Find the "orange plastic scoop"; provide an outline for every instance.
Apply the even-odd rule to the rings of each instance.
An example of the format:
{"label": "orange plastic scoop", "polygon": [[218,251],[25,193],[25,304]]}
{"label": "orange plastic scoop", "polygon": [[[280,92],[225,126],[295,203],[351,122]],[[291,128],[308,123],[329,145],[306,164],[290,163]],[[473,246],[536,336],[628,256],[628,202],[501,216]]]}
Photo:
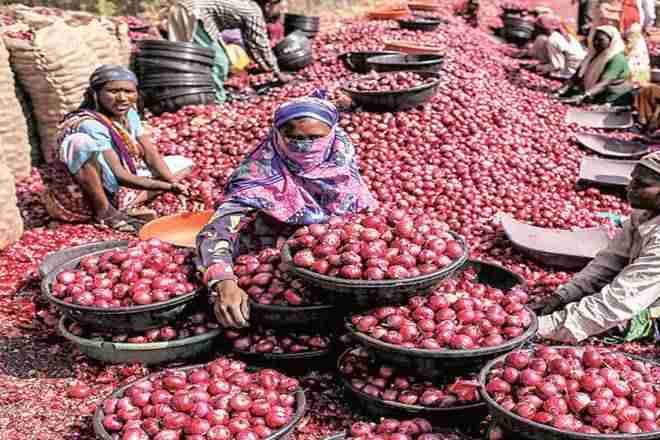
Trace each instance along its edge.
{"label": "orange plastic scoop", "polygon": [[189,213],[184,213],[163,217],[152,221],[143,226],[139,233],[140,239],[144,239],[157,238],[165,242],[178,246],[193,248],[195,247],[196,236],[209,221],[215,211],[210,210],[208,211]]}

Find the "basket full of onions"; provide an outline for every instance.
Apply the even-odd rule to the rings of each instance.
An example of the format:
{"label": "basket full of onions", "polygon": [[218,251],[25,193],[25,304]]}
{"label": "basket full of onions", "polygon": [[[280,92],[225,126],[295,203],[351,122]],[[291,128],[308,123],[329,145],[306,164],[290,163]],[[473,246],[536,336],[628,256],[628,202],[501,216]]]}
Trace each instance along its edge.
{"label": "basket full of onions", "polygon": [[46,298],[62,311],[64,315],[78,322],[102,330],[141,331],[157,327],[175,320],[186,311],[201,290],[196,279],[191,250],[178,248],[157,239],[144,240],[132,240],[125,245],[111,249],[93,251],[69,260],[61,264],[42,279],[41,288]]}
{"label": "basket full of onions", "polygon": [[442,429],[434,428],[429,420],[419,417],[409,419],[400,420],[385,418],[376,423],[372,422],[357,422],[352,424],[347,431],[326,438],[323,440],[376,440],[380,439],[385,440],[463,440],[467,437],[449,429]]}
{"label": "basket full of onions", "polygon": [[344,388],[367,413],[375,418],[386,417],[402,418],[423,417],[428,419],[436,426],[474,425],[474,420],[483,418],[487,412],[486,406],[479,395],[479,384],[474,377],[455,377],[442,384],[436,381],[431,381],[412,375],[409,371],[371,360],[367,351],[361,348],[348,350],[340,356],[337,366],[340,380]]}
{"label": "basket full of onions", "polygon": [[480,372],[481,393],[495,422],[505,430],[529,439],[571,439],[578,440],[595,439],[616,440],[655,439],[660,438],[660,394],[658,387],[660,380],[660,364],[629,355],[592,347],[558,347],[536,346],[532,348],[513,352],[490,361]]}
{"label": "basket full of onions", "polygon": [[410,109],[423,104],[434,96],[441,82],[440,74],[434,72],[418,71],[399,71],[395,72],[379,73],[373,72],[366,75],[362,75],[353,80],[346,83],[342,86],[342,90],[352,99],[355,104],[368,110],[379,111],[394,111]]}
{"label": "basket full of onions", "polygon": [[274,370],[249,370],[243,362],[224,358],[220,358],[208,364],[162,371],[138,380],[118,389],[99,406],[94,416],[93,423],[95,433],[101,440],[130,439],[176,440],[184,437],[211,440],[274,440],[285,438],[301,420],[306,410],[305,396],[297,381]]}
{"label": "basket full of onions", "polygon": [[299,328],[305,330],[335,328],[340,322],[341,318],[336,311],[336,306],[329,304],[325,304],[324,295],[317,290],[310,288],[288,271],[287,266],[281,262],[280,250],[273,248],[266,248],[255,254],[247,254],[237,257],[234,267],[234,273],[239,277],[238,284],[250,296],[250,314],[251,322],[273,329],[281,328],[294,329]]}
{"label": "basket full of onions", "polygon": [[195,313],[179,319],[177,323],[140,332],[128,333],[119,333],[101,332],[86,328],[64,316],[60,319],[59,326],[60,334],[77,346],[81,352],[89,357],[102,362],[114,364],[125,363],[139,363],[150,365],[173,361],[180,361],[197,358],[211,352],[216,341],[222,331],[214,319],[203,313]]}
{"label": "basket full of onions", "polygon": [[354,339],[364,346],[379,361],[408,369],[421,377],[432,378],[480,367],[488,360],[520,347],[535,335],[538,327],[538,321],[534,312],[525,306],[528,296],[524,291],[515,288],[507,292],[480,282],[474,269],[469,267],[456,278],[443,281],[429,297],[412,297],[405,305],[381,307],[349,317],[346,324]]}
{"label": "basket full of onions", "polygon": [[302,331],[265,329],[257,326],[246,330],[227,330],[223,331],[223,337],[235,354],[251,365],[276,368],[289,373],[303,373],[315,369],[328,369],[328,361],[334,354],[336,359],[336,355],[331,342],[331,335],[306,332]]}
{"label": "basket full of onions", "polygon": [[393,211],[387,215],[369,214],[346,218],[332,217],[327,224],[315,224],[303,227],[296,231],[282,249],[282,261],[288,265],[292,274],[301,279],[310,287],[322,289],[329,303],[333,303],[353,310],[406,302],[409,297],[430,292],[437,284],[463,266],[467,262],[468,248],[462,238],[450,231],[447,225],[443,222],[422,217],[413,218],[400,211]]}

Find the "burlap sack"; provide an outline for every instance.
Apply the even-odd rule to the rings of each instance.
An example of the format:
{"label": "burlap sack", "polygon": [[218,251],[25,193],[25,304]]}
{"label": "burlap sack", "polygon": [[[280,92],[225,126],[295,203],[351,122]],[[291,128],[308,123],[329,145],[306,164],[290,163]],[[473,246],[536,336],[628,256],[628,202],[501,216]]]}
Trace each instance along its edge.
{"label": "burlap sack", "polygon": [[31,165],[30,146],[27,126],[20,103],[15,93],[15,79],[9,63],[9,54],[2,41],[0,41],[0,107],[3,111],[0,111],[0,155],[16,179],[21,179],[30,175]]}
{"label": "burlap sack", "polygon": [[101,64],[124,64],[120,52],[120,43],[116,36],[109,32],[106,27],[101,24],[98,20],[94,20],[89,23],[75,28],[80,33],[83,40],[86,44],[95,54]]}
{"label": "burlap sack", "polygon": [[66,113],[76,109],[81,102],[91,74],[100,64],[96,55],[82,40],[80,31],[70,27],[62,21],[58,21],[53,24],[37,30],[32,41],[17,40],[5,37],[5,42],[10,54],[11,65],[18,79],[30,97],[39,129],[42,153],[46,162],[52,162],[57,158],[58,146],[56,145],[57,126]]}
{"label": "burlap sack", "polygon": [[0,157],[0,206],[3,206],[0,210],[0,250],[1,250],[19,240],[23,233],[23,222],[17,205],[15,181],[11,171]]}
{"label": "burlap sack", "polygon": [[125,23],[119,22],[115,23],[114,34],[117,39],[119,43],[119,48],[121,64],[125,66],[125,67],[129,67],[131,63],[133,48],[131,40],[129,34],[129,26]]}

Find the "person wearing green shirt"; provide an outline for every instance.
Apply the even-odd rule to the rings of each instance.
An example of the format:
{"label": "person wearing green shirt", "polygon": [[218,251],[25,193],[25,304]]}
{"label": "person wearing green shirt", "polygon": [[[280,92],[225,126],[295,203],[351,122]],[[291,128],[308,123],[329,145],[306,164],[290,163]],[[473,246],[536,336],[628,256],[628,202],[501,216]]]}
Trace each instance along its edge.
{"label": "person wearing green shirt", "polygon": [[581,104],[581,103],[600,104],[627,105],[631,99],[632,85],[628,80],[630,69],[624,53],[625,45],[618,30],[612,26],[600,26],[596,30],[590,43],[588,54],[581,64],[574,76],[570,79],[557,91],[557,95],[566,103]]}

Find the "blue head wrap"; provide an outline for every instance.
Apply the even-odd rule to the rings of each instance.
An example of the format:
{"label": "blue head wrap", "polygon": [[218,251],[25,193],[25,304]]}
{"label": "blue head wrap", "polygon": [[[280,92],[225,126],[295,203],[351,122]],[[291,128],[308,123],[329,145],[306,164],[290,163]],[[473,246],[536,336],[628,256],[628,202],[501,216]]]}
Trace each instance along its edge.
{"label": "blue head wrap", "polygon": [[323,91],[315,91],[311,96],[296,99],[288,101],[280,106],[276,111],[274,117],[274,125],[277,130],[290,120],[305,117],[312,118],[324,123],[333,128],[339,121],[339,113],[336,107],[329,101],[325,99],[326,95]]}
{"label": "blue head wrap", "polygon": [[120,65],[102,65],[93,72],[90,78],[90,84],[84,95],[84,99],[79,108],[79,110],[96,110],[97,104],[95,94],[107,83],[111,81],[130,81],[137,85],[138,81],[134,73],[128,69]]}
{"label": "blue head wrap", "polygon": [[137,85],[138,81],[134,73],[130,70],[120,65],[102,65],[94,71],[90,78],[90,87],[96,90],[100,89],[105,83],[112,81],[130,81]]}

